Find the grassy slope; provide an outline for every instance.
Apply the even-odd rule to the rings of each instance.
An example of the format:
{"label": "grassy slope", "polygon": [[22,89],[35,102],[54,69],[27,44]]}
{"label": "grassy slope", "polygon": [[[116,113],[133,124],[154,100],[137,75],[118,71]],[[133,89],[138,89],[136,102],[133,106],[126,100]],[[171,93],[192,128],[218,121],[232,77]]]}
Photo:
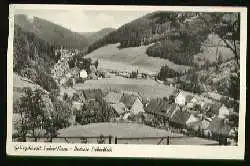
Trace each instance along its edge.
{"label": "grassy slope", "polygon": [[[73,88],[77,91],[77,90],[86,89],[92,89],[115,90],[127,92],[133,92],[138,93],[142,96],[146,98],[153,98],[169,96],[170,95],[174,92],[175,88],[173,87],[167,86],[163,84],[160,84],[153,80],[147,79],[148,80],[142,79],[132,79],[120,77],[116,76],[118,77],[106,78],[98,80],[88,80],[83,84],[75,84]],[[185,95],[190,95],[193,93],[188,92],[184,92]]]}
{"label": "grassy slope", "polygon": [[[219,51],[220,52],[224,62],[225,61],[233,57],[234,57],[234,55],[232,51],[228,48],[227,48],[222,40],[216,35],[212,35],[210,34],[207,39],[204,43],[202,47],[201,47],[203,51],[199,53],[194,55],[194,60],[200,64],[204,64],[206,59],[207,60],[210,62],[215,62],[217,61],[216,56],[216,50],[217,50],[219,55]],[[198,59],[199,58],[202,60],[198,61]],[[219,45],[218,48],[217,47],[217,45]]]}
{"label": "grassy slope", "polygon": [[13,73],[13,101],[14,101],[20,98],[24,93],[19,91],[18,89],[21,89],[27,87],[34,89],[38,88],[42,88],[40,86],[34,83],[30,80],[26,78],[22,77],[15,73]]}
{"label": "grassy slope", "polygon": [[146,49],[150,46],[132,47],[121,49],[117,48],[118,44],[109,44],[107,45],[97,49],[86,56],[95,60],[98,59],[100,68],[116,70],[121,71],[127,71],[129,72],[139,70],[139,72],[144,72],[150,74],[154,74],[159,72],[161,66],[167,64],[168,66],[176,71],[181,71],[185,70],[189,68],[188,66],[181,65],[177,65],[166,59],[163,59],[155,57],[151,57],[147,56],[146,51]]}

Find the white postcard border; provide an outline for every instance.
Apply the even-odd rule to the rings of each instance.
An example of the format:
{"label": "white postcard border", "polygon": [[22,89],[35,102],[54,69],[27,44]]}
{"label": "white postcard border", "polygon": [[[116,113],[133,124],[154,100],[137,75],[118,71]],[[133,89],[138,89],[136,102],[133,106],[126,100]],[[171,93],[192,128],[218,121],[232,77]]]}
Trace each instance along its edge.
{"label": "white postcard border", "polygon": [[[8,73],[7,78],[7,134],[6,151],[8,155],[29,156],[71,156],[102,157],[132,157],[155,158],[182,158],[211,159],[244,159],[245,145],[245,123],[246,101],[246,59],[247,37],[247,7],[209,7],[165,6],[114,6],[74,5],[42,5],[20,4],[16,5],[13,4],[9,6],[9,34],[8,45],[7,68]],[[130,11],[134,10],[139,11],[153,11],[157,10],[176,11],[210,12],[241,12],[241,26],[240,35],[241,39],[240,44],[240,104],[238,142],[238,146],[204,146],[182,145],[136,145],[108,144],[104,145],[94,144],[70,144],[62,143],[20,142],[12,142],[12,127],[13,93],[13,48],[14,26],[14,17],[15,9],[37,9],[41,10],[45,9],[58,10],[59,8],[63,10],[75,10],[79,9],[86,10],[117,10]],[[15,148],[22,147],[36,147],[41,146],[40,148],[49,147],[69,148],[69,151],[60,151],[36,150],[15,150]],[[91,150],[99,147],[111,148],[112,152],[96,152]],[[91,149],[88,152],[84,151],[74,151],[75,146],[80,147]]]}

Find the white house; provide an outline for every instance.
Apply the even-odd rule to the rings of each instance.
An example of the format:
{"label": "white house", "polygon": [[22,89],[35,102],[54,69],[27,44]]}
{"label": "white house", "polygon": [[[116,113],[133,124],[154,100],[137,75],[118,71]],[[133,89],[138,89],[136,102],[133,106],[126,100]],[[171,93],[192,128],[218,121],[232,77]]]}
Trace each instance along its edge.
{"label": "white house", "polygon": [[144,109],[143,105],[139,98],[137,98],[132,106],[130,110],[133,114],[138,114],[140,112],[145,112]]}
{"label": "white house", "polygon": [[224,104],[220,107],[218,117],[219,118],[223,119],[227,117],[225,116],[229,116],[230,110],[226,107],[224,105]]}
{"label": "white house", "polygon": [[185,95],[181,92],[179,92],[175,98],[175,103],[179,105],[185,105],[186,101],[186,99]]}
{"label": "white house", "polygon": [[195,117],[192,113],[187,121],[186,120],[186,125],[188,125],[188,126],[192,124],[193,123],[200,121],[200,118],[196,117]]}
{"label": "white house", "polygon": [[86,69],[85,71],[84,69],[80,71],[80,77],[83,78],[87,78],[88,76],[88,75],[86,71]]}

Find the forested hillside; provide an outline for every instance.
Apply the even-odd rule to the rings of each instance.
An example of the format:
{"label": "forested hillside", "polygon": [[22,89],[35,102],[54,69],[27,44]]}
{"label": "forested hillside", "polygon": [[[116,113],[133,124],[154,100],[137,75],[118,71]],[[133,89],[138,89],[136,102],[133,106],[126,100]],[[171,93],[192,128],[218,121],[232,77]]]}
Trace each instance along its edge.
{"label": "forested hillside", "polygon": [[48,21],[37,17],[35,17],[31,20],[28,19],[26,15],[15,15],[15,23],[21,27],[24,31],[28,32],[32,32],[36,34],[37,36],[51,45],[56,47],[75,48],[81,49],[87,47],[88,43],[86,38],[82,35],[79,33],[73,32],[61,26]]}
{"label": "forested hillside", "polygon": [[[129,23],[124,25],[117,30],[111,33],[105,37],[89,46],[88,51],[89,53],[98,48],[107,44],[121,43],[120,48],[140,46],[155,43],[147,49],[147,54],[150,56],[163,58],[168,59],[177,64],[184,65],[194,65],[194,55],[202,51],[200,49],[203,42],[207,39],[208,35],[215,31],[215,25],[218,23],[223,23],[231,19],[232,21],[231,15],[228,20],[226,14],[206,13],[194,13],[188,12],[184,13],[160,12],[162,11],[149,14],[143,17],[137,19]],[[225,26],[224,29],[226,34],[231,27]]]}
{"label": "forested hillside", "polygon": [[85,36],[87,38],[88,42],[88,44],[91,44],[103,38],[103,37],[116,30],[117,29],[111,28],[104,28],[99,31],[95,32],[82,32],[81,34]]}
{"label": "forested hillside", "polygon": [[50,72],[50,67],[57,61],[59,57],[54,56],[54,47],[50,46],[49,44],[37,37],[34,33],[22,31],[24,30],[20,27],[16,23],[14,28],[13,57],[13,70],[17,73],[24,77],[28,78],[34,82],[42,86],[44,89],[49,90],[56,88],[56,84],[49,74]]}

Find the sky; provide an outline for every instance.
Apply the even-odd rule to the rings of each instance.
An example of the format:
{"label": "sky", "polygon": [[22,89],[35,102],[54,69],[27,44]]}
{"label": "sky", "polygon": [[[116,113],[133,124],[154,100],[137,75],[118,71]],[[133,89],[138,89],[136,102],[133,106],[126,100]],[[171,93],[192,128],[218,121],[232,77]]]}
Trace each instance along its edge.
{"label": "sky", "polygon": [[28,9],[20,9],[15,11],[15,14],[24,14],[28,16],[28,18],[33,18],[34,16],[45,19],[54,23],[58,24],[75,32],[95,32],[107,27],[114,28],[118,28],[124,24],[129,22],[144,15],[148,13],[150,13],[150,11],[130,11],[98,10],[70,10],[72,11],[66,10],[52,10],[46,9],[42,10]]}

